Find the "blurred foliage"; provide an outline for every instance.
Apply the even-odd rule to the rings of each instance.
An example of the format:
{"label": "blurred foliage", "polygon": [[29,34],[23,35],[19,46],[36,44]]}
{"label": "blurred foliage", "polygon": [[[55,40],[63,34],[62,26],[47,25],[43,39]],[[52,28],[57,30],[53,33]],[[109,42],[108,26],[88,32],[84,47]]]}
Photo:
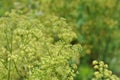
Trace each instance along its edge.
{"label": "blurred foliage", "polygon": [[119,61],[120,55],[119,57],[120,51],[120,28],[119,30],[120,24],[120,1],[118,0],[95,0],[97,1],[91,0],[81,0],[80,4],[79,5],[79,11],[78,16],[76,22],[76,26],[79,32],[79,38],[83,47],[84,47],[85,51],[85,53],[90,54],[90,56],[91,60],[96,59],[102,60],[108,63],[109,63],[111,69],[112,68],[115,72],[119,73],[120,71],[118,67],[119,65],[120,67],[120,59]]}
{"label": "blurred foliage", "polygon": [[[71,21],[75,20],[76,17],[77,19],[77,11],[78,5],[75,4],[77,4],[81,1],[77,0],[75,1],[73,0],[60,0],[59,2],[56,0],[10,0],[12,1],[6,0],[1,0],[0,5],[1,3],[1,11],[2,11],[1,15],[3,15],[7,10],[11,9],[22,10],[25,14],[30,15],[32,15],[32,17],[38,16],[37,17],[43,14],[44,15],[53,15],[63,17],[68,19],[66,20],[71,20]],[[7,9],[3,9],[6,7],[4,6],[5,4]]]}
{"label": "blurred foliage", "polygon": [[[6,11],[10,11],[10,9],[22,10],[24,14],[28,15],[32,17],[36,17],[39,18],[39,16],[51,15],[55,15],[61,17],[63,17],[67,19],[67,22],[71,23],[71,25],[74,25],[73,29],[76,29],[76,33],[78,34],[78,39],[81,44],[83,48],[83,52],[84,58],[81,58],[81,61],[79,62],[84,63],[82,62],[89,64],[95,59],[102,60],[108,63],[113,71],[115,73],[119,75],[120,71],[119,67],[120,65],[120,23],[120,0],[59,0],[61,1],[55,0],[10,0],[1,0],[0,3],[0,16],[2,16]],[[81,79],[83,80],[82,76],[77,80]],[[83,68],[83,71],[87,69]],[[81,69],[80,72],[81,73],[82,73]],[[90,67],[89,65],[88,70]]]}
{"label": "blurred foliage", "polygon": [[75,80],[91,80],[91,76],[93,75],[93,70],[88,66],[90,65],[87,65],[81,64],[79,68],[78,67],[78,72],[80,72],[76,75]]}
{"label": "blurred foliage", "polygon": [[13,0],[0,0],[0,16],[5,15],[3,14],[7,11],[10,11],[13,7]]}

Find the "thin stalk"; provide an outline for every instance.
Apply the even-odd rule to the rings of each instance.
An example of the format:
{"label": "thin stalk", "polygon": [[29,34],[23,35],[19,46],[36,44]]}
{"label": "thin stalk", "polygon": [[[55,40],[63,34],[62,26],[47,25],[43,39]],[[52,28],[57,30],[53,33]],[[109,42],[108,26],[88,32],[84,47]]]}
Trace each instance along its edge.
{"label": "thin stalk", "polygon": [[[8,57],[7,57],[8,69],[8,76],[7,80],[10,80],[10,67],[11,69],[10,65],[10,61],[8,61]],[[6,49],[9,51],[10,51],[9,48],[10,50],[9,45],[8,36],[6,32],[7,32],[7,28],[5,32],[6,33],[6,37],[7,45]]]}
{"label": "thin stalk", "polygon": [[11,63],[11,59],[8,64],[8,80],[10,80],[11,76],[10,77],[11,73],[11,65],[10,67]]}
{"label": "thin stalk", "polygon": [[15,68],[19,76],[21,76],[21,74],[20,74],[15,62],[16,61],[13,61],[15,66]]}
{"label": "thin stalk", "polygon": [[[13,45],[12,41],[13,43],[13,29],[11,27],[10,33],[11,31],[10,40],[10,46],[8,46],[9,50],[8,50],[12,56],[12,54],[13,50],[12,52],[13,47],[12,43]],[[11,58],[9,62],[8,60],[8,80],[11,80]],[[8,37],[6,33],[7,43],[8,42],[8,38],[7,37]],[[8,43],[8,45],[9,45],[9,44]]]}

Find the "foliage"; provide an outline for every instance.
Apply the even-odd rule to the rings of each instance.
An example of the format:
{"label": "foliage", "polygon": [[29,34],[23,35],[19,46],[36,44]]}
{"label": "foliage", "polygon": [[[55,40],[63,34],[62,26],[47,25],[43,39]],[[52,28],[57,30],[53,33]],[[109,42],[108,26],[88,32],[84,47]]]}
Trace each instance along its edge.
{"label": "foliage", "polygon": [[76,25],[79,32],[79,39],[85,51],[85,53],[90,54],[90,60],[88,61],[96,59],[102,60],[108,63],[113,70],[118,73],[120,72],[118,65],[120,65],[119,59],[120,57],[119,55],[120,51],[120,45],[119,47],[120,41],[120,28],[119,30],[120,22],[119,16],[120,17],[119,13],[120,11],[120,1],[118,0],[81,0],[79,7],[79,14],[76,21]]}
{"label": "foliage", "polygon": [[80,72],[76,75],[75,80],[91,80],[91,76],[93,76],[93,70],[88,66],[90,65],[80,64],[79,68],[78,66],[78,72]]}
{"label": "foliage", "polygon": [[[63,17],[68,19],[66,20],[74,21],[77,16],[77,9],[78,5],[75,4],[79,4],[80,1],[79,0],[73,1],[75,0],[65,0],[67,1],[63,0],[60,0],[59,2],[56,0],[34,0],[36,1],[32,0],[12,0],[9,2],[8,2],[9,0],[1,0],[0,4],[1,3],[2,7],[1,5],[1,12],[2,11],[4,12],[0,14],[3,15],[4,15],[4,14],[6,11],[7,10],[14,9],[18,10],[22,10],[24,13],[25,14],[29,15],[33,17],[39,16],[42,15],[53,15]],[[6,9],[5,9],[4,5],[2,5],[3,4],[6,4]],[[7,1],[9,4],[8,6]]]}
{"label": "foliage", "polygon": [[[88,79],[87,76],[83,77],[82,73],[91,75],[92,70],[90,70],[91,68],[91,64],[92,60],[96,59],[98,60],[102,60],[108,63],[113,72],[114,72],[118,75],[120,75],[120,68],[119,70],[120,62],[120,55],[119,57],[120,49],[120,23],[119,15],[120,11],[120,0],[59,0],[61,1],[55,0],[1,0],[0,3],[0,16],[3,16],[6,11],[10,11],[12,9],[19,10],[17,11],[21,10],[23,15],[28,16],[27,19],[22,17],[24,19],[16,19],[21,22],[19,25],[20,25],[24,24],[20,21],[27,22],[24,26],[29,23],[30,25],[35,24],[46,26],[46,27],[39,30],[42,31],[46,31],[44,33],[46,38],[50,38],[47,36],[51,36],[53,37],[49,40],[53,43],[59,41],[59,37],[53,34],[63,33],[59,30],[63,28],[55,28],[56,31],[54,33],[54,28],[52,29],[48,26],[54,26],[53,23],[57,24],[58,23],[62,24],[62,22],[58,20],[56,23],[56,19],[54,20],[55,17],[45,17],[50,15],[55,16],[53,15],[66,18],[67,23],[69,23],[74,26],[71,27],[76,31],[78,39],[73,38],[70,31],[66,31],[65,35],[59,35],[63,41],[54,45],[54,46],[53,50],[56,51],[56,46],[64,44],[64,41],[68,43],[75,43],[76,45],[77,39],[82,44],[83,50],[81,55],[84,55],[80,60],[80,65],[79,62],[79,58],[77,58],[77,61],[75,59],[73,62],[69,60],[70,64],[71,63],[77,62],[78,65],[79,74],[77,76],[77,80],[82,79],[80,80]],[[12,21],[16,23],[15,26],[18,22],[14,20]],[[8,24],[9,24],[13,25],[13,23],[11,24],[10,20]],[[74,56],[74,60],[77,56],[75,54]],[[70,26],[69,26],[65,29],[67,30]],[[64,37],[66,34],[68,37]],[[5,31],[1,34],[6,33]],[[65,24],[61,25],[60,27],[64,25]],[[1,44],[3,44],[3,42],[0,43]],[[37,31],[35,34],[38,33]],[[31,23],[28,22],[32,21],[31,22]],[[1,40],[4,41],[4,39]],[[87,55],[84,54],[89,54]],[[85,73],[83,72],[86,71]],[[68,35],[69,32],[69,36]]]}
{"label": "foliage", "polygon": [[72,40],[76,39],[76,35],[68,25],[66,24],[65,19],[56,17],[46,17],[45,21],[43,22],[37,19],[32,19],[26,16],[17,14],[13,11],[11,13],[7,13],[6,17],[4,17],[0,18],[0,52],[0,65],[0,80],[72,80],[75,75],[75,71],[77,68],[76,64],[72,63],[70,63],[74,61],[74,55],[79,55],[79,52],[81,48],[80,44],[71,44]]}
{"label": "foliage", "polygon": [[14,7],[13,4],[13,0],[0,0],[0,16],[5,15],[3,14],[7,11],[9,11]]}

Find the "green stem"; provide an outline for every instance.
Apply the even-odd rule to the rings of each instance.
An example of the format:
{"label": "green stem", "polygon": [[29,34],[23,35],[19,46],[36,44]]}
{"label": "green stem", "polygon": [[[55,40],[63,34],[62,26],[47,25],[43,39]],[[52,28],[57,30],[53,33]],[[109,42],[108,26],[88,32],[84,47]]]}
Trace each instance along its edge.
{"label": "green stem", "polygon": [[[10,29],[11,35],[9,35],[10,37],[10,43],[8,41],[8,36],[6,32],[6,35],[8,46],[8,50],[12,56],[12,51],[13,53],[12,49],[13,45],[12,46],[13,42],[12,44],[13,38],[13,29],[12,28]],[[9,62],[8,60],[8,80],[11,80],[11,58]],[[6,29],[6,31],[7,31],[7,30]],[[9,45],[10,44],[10,47]],[[9,59],[9,56],[8,57]]]}
{"label": "green stem", "polygon": [[8,66],[8,80],[10,80],[11,76],[10,77],[11,72],[11,68],[10,64],[11,66],[11,61],[9,61]]}
{"label": "green stem", "polygon": [[21,76],[17,67],[15,61],[13,61],[15,66],[15,68],[19,76]]}

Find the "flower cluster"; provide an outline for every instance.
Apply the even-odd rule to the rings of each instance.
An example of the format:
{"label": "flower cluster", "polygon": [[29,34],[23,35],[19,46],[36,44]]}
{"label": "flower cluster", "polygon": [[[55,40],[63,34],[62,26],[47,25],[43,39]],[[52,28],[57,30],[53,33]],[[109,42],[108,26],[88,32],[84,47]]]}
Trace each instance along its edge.
{"label": "flower cluster", "polygon": [[94,78],[91,80],[120,80],[120,78],[119,78],[115,75],[113,74],[111,70],[108,69],[108,65],[106,64],[102,61],[100,61],[94,60],[93,63],[95,71],[94,74]]}
{"label": "flower cluster", "polygon": [[[72,41],[77,38],[76,34],[72,31],[71,27],[65,22],[65,19],[52,16],[45,17],[45,18],[40,20],[38,19],[31,19],[31,18],[24,15],[19,15],[14,11],[10,12],[12,13],[7,13],[6,17],[0,18],[0,37],[1,35],[0,42],[0,57],[1,55],[0,59],[0,80],[48,80],[72,80],[75,75],[77,67],[75,63],[75,60],[74,56],[76,55],[80,56],[79,53],[81,48],[80,44],[71,44]],[[74,63],[71,63],[71,61],[74,62]]]}

